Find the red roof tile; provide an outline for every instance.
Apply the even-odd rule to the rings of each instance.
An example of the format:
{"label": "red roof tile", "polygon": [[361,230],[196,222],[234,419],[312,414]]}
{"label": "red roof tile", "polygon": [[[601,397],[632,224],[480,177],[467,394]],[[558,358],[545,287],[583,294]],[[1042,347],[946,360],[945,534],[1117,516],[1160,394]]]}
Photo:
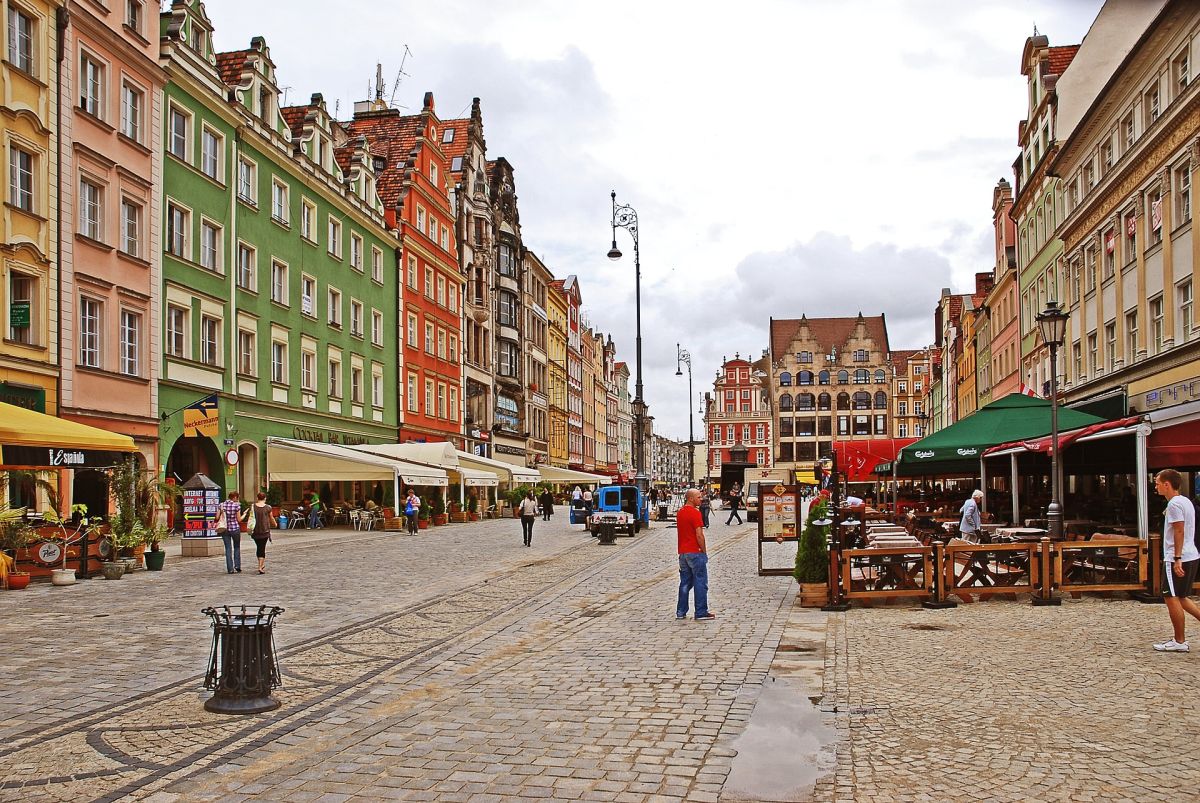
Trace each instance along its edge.
{"label": "red roof tile", "polygon": [[217,53],[216,56],[218,72],[224,84],[231,86],[239,84],[247,57],[255,51],[249,49]]}
{"label": "red roof tile", "polygon": [[[442,121],[443,131],[441,147],[448,160],[452,162],[453,158],[464,156],[469,142],[469,131],[470,119],[464,118]],[[448,143],[444,141],[444,132],[448,129],[453,129],[455,133],[452,141]],[[450,172],[456,174],[461,174],[461,170]]]}
{"label": "red roof tile", "polygon": [[837,347],[839,354],[844,348],[846,343],[853,335],[860,318],[866,327],[867,333],[875,342],[877,348],[885,353],[889,351],[885,317],[881,315],[875,316],[787,319],[772,319],[770,335],[772,348],[771,354],[776,360],[790,351],[790,345],[797,335],[802,323],[806,323],[812,336],[816,339],[822,350],[829,354],[830,347]]}
{"label": "red roof tile", "polygon": [[307,116],[310,111],[316,109],[316,106],[312,104],[294,106],[282,107],[281,112],[293,135],[298,137],[303,133],[304,123]]}
{"label": "red roof tile", "polygon": [[1081,45],[1073,45],[1069,46],[1049,47],[1049,74],[1058,75],[1062,75],[1067,68],[1071,63],[1075,55],[1079,49]]}
{"label": "red roof tile", "polygon": [[383,156],[386,160],[386,167],[378,177],[378,194],[386,209],[394,209],[399,198],[403,183],[405,170],[411,153],[422,131],[423,123],[420,115],[403,116],[395,109],[359,114],[345,126],[350,137],[366,136],[371,144],[371,153]]}

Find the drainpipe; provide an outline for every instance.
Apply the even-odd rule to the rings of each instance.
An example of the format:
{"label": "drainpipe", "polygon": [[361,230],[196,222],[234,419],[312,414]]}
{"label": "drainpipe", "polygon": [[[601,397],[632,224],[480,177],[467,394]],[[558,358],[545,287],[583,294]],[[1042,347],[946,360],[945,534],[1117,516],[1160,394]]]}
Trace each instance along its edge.
{"label": "drainpipe", "polygon": [[[62,150],[61,116],[62,112],[62,79],[63,65],[66,55],[66,34],[70,19],[69,9],[64,6],[57,9],[56,18],[56,46],[55,123],[54,128],[57,132],[55,153],[56,161],[56,176],[61,188]],[[55,255],[56,329],[56,344],[55,355],[59,370],[59,375],[55,390],[56,415],[61,415],[62,395],[61,379],[62,351],[61,342],[63,329],[62,310],[62,237],[63,203],[61,189],[56,194],[56,251]]]}
{"label": "drainpipe", "polygon": [[[237,381],[237,341],[238,337],[237,316],[237,288],[238,254],[237,247],[238,235],[237,220],[238,200],[237,177],[239,146],[241,139],[241,127],[234,131],[231,162],[233,191],[230,195],[230,215],[229,226],[231,233],[226,242],[226,264],[230,313],[226,328],[227,361],[225,371],[230,392],[230,418],[236,417]],[[255,449],[256,456],[254,473],[265,480],[266,445],[264,440],[260,448]],[[235,489],[241,491],[241,474],[244,468],[239,462],[234,474]],[[223,464],[225,452],[224,439],[231,433],[229,429],[219,426],[219,434],[222,439],[221,458]],[[255,345],[257,350],[260,341],[256,336]],[[265,482],[259,481],[259,487],[266,487]],[[238,448],[235,442],[233,448]]]}

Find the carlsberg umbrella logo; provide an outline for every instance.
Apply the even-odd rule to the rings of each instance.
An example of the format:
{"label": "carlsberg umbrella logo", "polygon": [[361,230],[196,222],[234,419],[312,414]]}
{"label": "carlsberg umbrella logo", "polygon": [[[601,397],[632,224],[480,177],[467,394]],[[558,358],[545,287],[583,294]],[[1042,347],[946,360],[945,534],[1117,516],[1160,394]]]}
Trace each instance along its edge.
{"label": "carlsberg umbrella logo", "polygon": [[935,452],[931,450],[923,450],[914,452],[914,457],[922,459],[927,458],[933,457],[935,454]]}
{"label": "carlsberg umbrella logo", "polygon": [[978,453],[976,448],[959,448],[956,453],[962,456],[974,456]]}

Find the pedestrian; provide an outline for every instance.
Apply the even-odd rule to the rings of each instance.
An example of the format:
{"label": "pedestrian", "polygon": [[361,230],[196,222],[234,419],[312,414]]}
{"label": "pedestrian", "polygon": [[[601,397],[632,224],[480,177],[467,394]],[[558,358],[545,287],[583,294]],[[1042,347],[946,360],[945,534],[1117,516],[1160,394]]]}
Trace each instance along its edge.
{"label": "pedestrian", "polygon": [[703,521],[699,506],[701,495],[699,489],[689,489],[686,494],[684,506],[677,512],[677,544],[680,580],[675,619],[680,620],[687,618],[690,592],[694,593],[695,620],[709,620],[717,618],[708,608],[708,559]]}
{"label": "pedestrian", "polygon": [[531,547],[534,522],[538,511],[538,503],[532,489],[526,491],[526,496],[520,503],[519,510],[522,526],[524,547]]}
{"label": "pedestrian", "polygon": [[550,522],[553,512],[554,497],[549,487],[545,487],[540,498],[540,503],[543,521]]}
{"label": "pedestrian", "polygon": [[257,501],[247,510],[245,515],[256,547],[256,555],[258,562],[258,574],[265,574],[266,545],[271,539],[271,531],[277,524],[273,516],[271,507],[266,503],[266,493],[260,492],[257,496]]}
{"label": "pedestrian", "polygon": [[320,513],[322,505],[319,495],[314,491],[310,496],[308,525],[310,529],[320,529],[324,526],[320,518]]}
{"label": "pedestrian", "polygon": [[584,490],[582,496],[582,500],[589,516],[593,507],[593,497],[591,487],[587,486]]}
{"label": "pedestrian", "polygon": [[418,532],[418,518],[421,505],[421,501],[412,488],[409,488],[405,502],[404,511],[406,518],[406,530],[409,535],[416,535]]}
{"label": "pedestrian", "polygon": [[582,489],[578,485],[574,487],[571,498],[573,502],[577,502],[582,501]]}
{"label": "pedestrian", "polygon": [[702,515],[702,521],[705,528],[709,528],[709,522],[711,511],[711,495],[710,491],[706,490],[702,492],[699,504],[699,508]]}
{"label": "pedestrian", "polygon": [[1173,638],[1153,645],[1156,651],[1186,652],[1190,650],[1185,633],[1185,612],[1200,620],[1200,608],[1190,598],[1200,560],[1200,555],[1195,540],[1195,509],[1190,499],[1181,493],[1182,477],[1178,471],[1166,468],[1155,475],[1155,490],[1168,501],[1164,517],[1163,545],[1165,582],[1163,592],[1173,630]]}
{"label": "pedestrian", "polygon": [[970,497],[965,501],[960,510],[961,516],[959,527],[960,538],[972,542],[979,542],[982,522],[979,505],[984,496],[982,490],[975,489]]}
{"label": "pedestrian", "polygon": [[730,512],[725,524],[728,526],[732,521],[736,516],[739,525],[743,524],[739,511],[741,504],[741,493],[740,486],[736,484],[729,490],[729,500]]}
{"label": "pedestrian", "polygon": [[226,566],[229,574],[241,572],[240,540],[241,532],[241,508],[238,491],[233,491],[219,507],[216,525],[223,542]]}

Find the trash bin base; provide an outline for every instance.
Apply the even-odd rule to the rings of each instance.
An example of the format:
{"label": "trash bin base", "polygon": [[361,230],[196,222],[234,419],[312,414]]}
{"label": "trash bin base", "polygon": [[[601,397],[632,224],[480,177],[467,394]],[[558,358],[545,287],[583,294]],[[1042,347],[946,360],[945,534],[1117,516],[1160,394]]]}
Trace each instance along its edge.
{"label": "trash bin base", "polygon": [[268,695],[261,697],[225,697],[215,695],[204,702],[204,709],[212,713],[227,714],[236,714],[240,715],[261,713],[274,710],[281,706],[281,701]]}

